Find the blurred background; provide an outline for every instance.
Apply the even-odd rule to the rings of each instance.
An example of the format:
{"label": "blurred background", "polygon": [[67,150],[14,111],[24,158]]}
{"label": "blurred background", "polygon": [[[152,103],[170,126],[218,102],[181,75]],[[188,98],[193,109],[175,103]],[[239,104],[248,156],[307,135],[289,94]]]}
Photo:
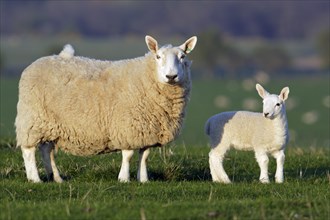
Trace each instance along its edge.
{"label": "blurred background", "polygon": [[329,91],[330,45],[330,2],[314,0],[298,1],[135,1],[57,1],[53,0],[33,1],[18,1],[2,0],[0,26],[1,35],[0,66],[1,87],[0,138],[14,140],[14,120],[16,112],[18,81],[21,73],[28,65],[40,57],[59,53],[65,43],[73,44],[77,55],[114,60],[142,56],[148,51],[143,38],[147,34],[156,38],[160,44],[168,44],[178,45],[195,34],[198,38],[198,44],[190,56],[192,62],[193,88],[185,125],[181,136],[176,142],[180,144],[207,146],[207,140],[204,134],[204,123],[210,116],[219,112],[239,109],[261,111],[261,101],[255,90],[255,83],[259,82],[272,93],[279,93],[283,86],[290,86],[290,93],[287,107],[291,139],[290,145],[302,147],[330,147],[329,115],[330,101]]}

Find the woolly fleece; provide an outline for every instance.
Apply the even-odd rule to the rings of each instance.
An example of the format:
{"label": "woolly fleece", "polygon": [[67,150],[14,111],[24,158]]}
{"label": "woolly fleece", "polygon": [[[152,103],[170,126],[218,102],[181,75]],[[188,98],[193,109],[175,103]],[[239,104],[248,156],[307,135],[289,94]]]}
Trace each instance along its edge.
{"label": "woolly fleece", "polygon": [[64,56],[58,55],[40,58],[24,70],[19,85],[19,101],[17,107],[17,116],[15,121],[17,137],[17,146],[23,146],[27,148],[35,147],[39,143],[53,141],[56,147],[75,155],[92,155],[124,149],[135,149],[166,144],[174,139],[179,134],[183,121],[191,87],[189,66],[186,65],[186,77],[182,83],[173,85],[161,83],[157,81],[155,61],[151,52],[140,58],[117,61],[102,61],[81,57],[73,57],[73,51],[69,51]]}

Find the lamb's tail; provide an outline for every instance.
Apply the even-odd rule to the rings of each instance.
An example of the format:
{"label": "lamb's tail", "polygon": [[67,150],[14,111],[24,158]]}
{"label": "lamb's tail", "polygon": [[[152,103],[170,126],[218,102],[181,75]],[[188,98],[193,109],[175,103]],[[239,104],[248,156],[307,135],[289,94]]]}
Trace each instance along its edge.
{"label": "lamb's tail", "polygon": [[69,44],[66,44],[63,49],[60,53],[59,56],[63,58],[68,59],[72,58],[74,56],[74,52],[75,52],[73,47]]}
{"label": "lamb's tail", "polygon": [[206,135],[208,135],[209,137],[210,133],[210,120],[208,120],[205,125],[205,131]]}

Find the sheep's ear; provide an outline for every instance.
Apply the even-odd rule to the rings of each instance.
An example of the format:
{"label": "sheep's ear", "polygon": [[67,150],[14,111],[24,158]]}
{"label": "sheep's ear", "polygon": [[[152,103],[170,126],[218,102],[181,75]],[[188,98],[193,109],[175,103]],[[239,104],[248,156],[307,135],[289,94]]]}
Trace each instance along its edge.
{"label": "sheep's ear", "polygon": [[194,36],[190,38],[186,41],[186,42],[179,46],[180,48],[181,49],[187,54],[191,52],[194,48],[197,42],[197,38],[198,37]]}
{"label": "sheep's ear", "polygon": [[289,87],[284,87],[281,91],[281,92],[279,96],[281,100],[282,99],[284,101],[287,99],[290,91],[289,92]]}
{"label": "sheep's ear", "polygon": [[153,53],[156,54],[158,50],[158,44],[156,40],[152,37],[147,35],[145,38],[145,40],[149,50]]}
{"label": "sheep's ear", "polygon": [[257,89],[259,96],[260,94],[260,97],[264,99],[265,97],[265,96],[269,94],[260,84],[256,84],[256,91]]}

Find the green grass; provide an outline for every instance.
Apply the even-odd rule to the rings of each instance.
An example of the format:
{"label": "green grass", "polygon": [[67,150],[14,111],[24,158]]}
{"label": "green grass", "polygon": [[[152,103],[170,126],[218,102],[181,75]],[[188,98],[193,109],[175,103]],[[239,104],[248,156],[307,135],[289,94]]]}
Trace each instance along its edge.
{"label": "green grass", "polygon": [[[230,151],[224,163],[226,171],[234,184],[226,185],[212,183],[208,166],[208,152],[207,141],[203,130],[206,119],[217,112],[243,108],[242,104],[245,98],[255,98],[259,104],[258,108],[261,109],[261,101],[254,90],[248,91],[243,90],[242,81],[194,81],[191,100],[188,106],[187,117],[182,135],[176,142],[162,150],[153,149],[149,159],[148,169],[151,181],[145,185],[135,181],[137,166],[137,154],[133,159],[131,165],[131,182],[127,184],[118,183],[117,178],[120,167],[121,154],[117,153],[87,157],[78,157],[65,154],[60,151],[57,157],[58,166],[66,180],[63,184],[52,183],[34,184],[27,182],[21,152],[14,148],[14,131],[13,124],[16,112],[18,80],[1,78],[0,153],[0,219],[7,219],[330,219],[329,192],[330,177],[329,172],[330,163],[329,150],[329,109],[322,104],[322,98],[329,94],[329,85],[327,80],[320,78],[273,80],[271,84],[264,86],[271,92],[279,92],[283,86],[290,85],[290,98],[295,100],[295,107],[288,112],[290,130],[295,134],[289,144],[286,156],[285,171],[285,183],[280,185],[274,183],[275,160],[270,161],[271,184],[263,185],[258,182],[259,169],[252,152],[244,152]],[[312,124],[305,124],[302,120],[303,113],[316,110],[319,119]],[[224,108],[215,107],[214,100],[219,95],[227,96],[230,100],[230,104]],[[46,181],[46,176],[38,155],[41,178]]]}
{"label": "green grass", "polygon": [[[119,153],[87,157],[78,157],[65,154],[61,152],[57,155],[57,162],[62,175],[66,177],[66,183],[60,184],[51,182],[39,184],[28,183],[26,179],[20,151],[2,143],[0,150],[0,201],[1,219],[150,219],[328,219],[330,215],[329,210],[329,185],[330,181],[329,170],[329,149],[321,148],[301,148],[291,147],[287,152],[285,167],[285,184],[274,184],[275,161],[272,159],[270,163],[271,184],[263,185],[258,182],[259,169],[252,152],[244,152],[230,151],[224,164],[229,177],[233,180],[233,184],[227,185],[212,183],[208,166],[208,147],[199,147],[169,146],[163,149],[153,149],[150,156],[148,166],[151,182],[144,184],[137,183],[135,179],[137,168],[137,154],[133,157],[131,165],[131,182],[125,184],[117,182],[117,176],[119,171],[121,158]],[[45,173],[38,154],[38,158],[41,177],[45,179]]]}
{"label": "green grass", "polygon": [[[135,154],[131,164],[131,182],[127,184],[118,183],[117,178],[121,161],[121,153],[86,157],[77,157],[59,152],[56,159],[59,169],[66,180],[62,185],[51,182],[36,184],[27,182],[21,152],[13,147],[15,143],[14,122],[16,111],[18,79],[0,78],[0,219],[218,219],[330,219],[329,185],[330,181],[329,166],[330,168],[329,108],[323,104],[325,97],[329,96],[329,76],[312,77],[290,77],[283,79],[273,79],[264,87],[272,93],[279,92],[283,86],[290,86],[289,102],[291,99],[294,107],[287,112],[291,137],[286,154],[285,171],[285,182],[281,184],[274,184],[275,162],[272,158],[270,164],[271,184],[263,185],[258,182],[259,169],[252,152],[229,151],[224,164],[225,168],[233,184],[227,185],[212,183],[208,165],[208,154],[209,150],[204,130],[204,123],[211,115],[224,111],[244,109],[243,103],[247,98],[257,100],[256,111],[261,111],[261,101],[254,88],[245,91],[242,80],[219,80],[211,81],[193,80],[192,94],[183,131],[178,140],[163,149],[153,149],[149,157],[149,176],[151,181],[145,185],[135,181],[138,158]],[[87,41],[73,38],[69,41],[78,49],[76,54],[103,59],[115,59],[138,56],[146,52],[145,45],[137,43],[137,39]],[[2,44],[7,65],[11,67],[22,68],[41,56],[49,54],[49,50],[67,42],[56,39],[45,41],[27,39],[29,43],[13,39]],[[228,98],[229,104],[223,107],[215,106],[215,100],[220,95]],[[309,112],[317,118],[311,123],[307,125],[302,118]],[[47,179],[38,154],[37,153],[41,179]],[[129,49],[121,50],[123,44]],[[111,51],[104,50],[106,44]],[[193,77],[199,75],[192,70]]]}

